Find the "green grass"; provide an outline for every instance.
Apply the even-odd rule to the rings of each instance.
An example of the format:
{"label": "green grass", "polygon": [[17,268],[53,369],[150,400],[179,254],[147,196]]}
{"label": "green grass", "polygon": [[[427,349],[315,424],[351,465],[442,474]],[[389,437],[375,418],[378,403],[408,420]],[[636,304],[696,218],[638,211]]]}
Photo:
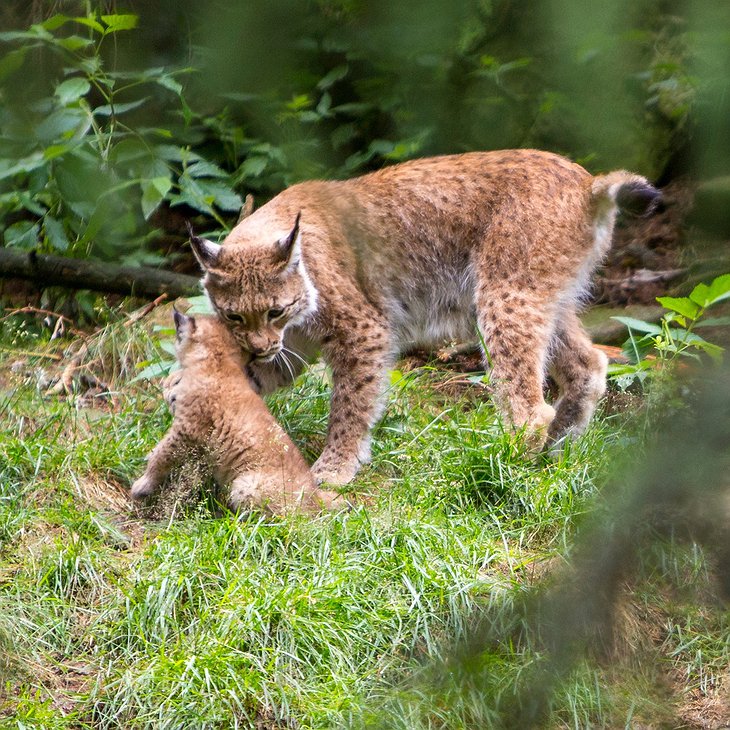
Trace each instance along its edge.
{"label": "green grass", "polygon": [[[391,388],[389,409],[375,434],[373,461],[351,486],[360,504],[350,512],[316,517],[235,516],[203,500],[151,518],[135,510],[126,500],[126,489],[143,468],[143,457],[168,427],[169,417],[155,385],[130,381],[134,362],[154,357],[158,345],[139,328],[110,328],[92,350],[114,390],[114,401],[47,397],[36,387],[33,357],[22,372],[10,374],[11,354],[0,367],[0,651],[0,723],[9,727],[302,728],[446,728],[507,727],[533,679],[550,667],[544,644],[530,628],[530,603],[537,587],[553,585],[571,552],[578,524],[596,513],[596,502],[616,461],[641,452],[629,417],[602,414],[584,437],[551,460],[537,464],[501,426],[480,385],[455,383],[455,374],[424,367],[408,374]],[[608,658],[595,651],[582,652],[549,690],[548,727],[623,727],[642,722],[675,723],[692,697],[714,698],[727,685],[730,650],[728,615],[714,597],[712,577],[700,549],[670,540],[647,551],[622,602],[623,647]],[[328,387],[321,377],[312,372],[269,404],[310,459],[321,449],[326,427]]]}

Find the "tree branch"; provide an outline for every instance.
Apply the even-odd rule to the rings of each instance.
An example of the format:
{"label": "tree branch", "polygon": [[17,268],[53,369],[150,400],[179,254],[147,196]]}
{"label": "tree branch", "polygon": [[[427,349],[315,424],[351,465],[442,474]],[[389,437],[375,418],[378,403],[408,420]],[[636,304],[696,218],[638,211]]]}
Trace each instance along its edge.
{"label": "tree branch", "polygon": [[75,289],[85,289],[144,297],[166,294],[171,298],[194,295],[200,292],[199,281],[196,277],[148,267],[122,266],[103,262],[39,254],[35,252],[24,252],[0,247],[0,277],[26,279],[44,286],[60,286]]}

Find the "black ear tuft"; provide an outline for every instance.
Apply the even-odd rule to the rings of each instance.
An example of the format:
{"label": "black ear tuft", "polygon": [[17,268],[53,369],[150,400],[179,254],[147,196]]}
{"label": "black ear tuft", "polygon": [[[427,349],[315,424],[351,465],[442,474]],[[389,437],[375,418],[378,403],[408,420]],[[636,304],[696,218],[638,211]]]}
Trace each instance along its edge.
{"label": "black ear tuft", "polygon": [[190,239],[191,248],[202,268],[206,270],[215,265],[220,253],[221,246],[213,242],[194,235],[192,226],[189,221],[186,221],[187,226]]}
{"label": "black ear tuft", "polygon": [[282,238],[277,243],[277,254],[280,261],[285,262],[287,271],[293,270],[299,264],[301,251],[300,238],[300,226],[301,212],[299,212],[296,217],[294,225],[289,234]]}
{"label": "black ear tuft", "polygon": [[173,317],[177,336],[179,340],[186,333],[194,331],[195,327],[195,322],[194,318],[185,314],[180,312],[173,306]]}

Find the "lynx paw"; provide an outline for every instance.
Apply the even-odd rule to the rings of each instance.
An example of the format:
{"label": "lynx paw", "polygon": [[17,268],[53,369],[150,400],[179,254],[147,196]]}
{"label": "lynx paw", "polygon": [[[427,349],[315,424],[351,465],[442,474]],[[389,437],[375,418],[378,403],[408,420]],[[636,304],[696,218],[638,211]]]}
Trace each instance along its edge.
{"label": "lynx paw", "polygon": [[178,370],[170,374],[163,380],[162,389],[163,399],[166,401],[171,412],[174,416],[177,392],[177,387],[180,383],[182,378],[182,372]]}
{"label": "lynx paw", "polygon": [[553,407],[546,403],[542,403],[536,410],[525,424],[525,442],[529,451],[539,452],[543,447],[548,437],[548,433],[549,427],[555,416],[555,411]]}
{"label": "lynx paw", "polygon": [[341,486],[347,484],[353,479],[360,467],[360,461],[356,459],[342,463],[341,461],[335,464],[323,454],[315,463],[312,467],[311,472],[316,484],[328,483],[337,486]]}
{"label": "lynx paw", "polygon": [[130,492],[132,499],[137,500],[141,500],[153,493],[155,490],[157,485],[149,476],[144,475],[133,483]]}

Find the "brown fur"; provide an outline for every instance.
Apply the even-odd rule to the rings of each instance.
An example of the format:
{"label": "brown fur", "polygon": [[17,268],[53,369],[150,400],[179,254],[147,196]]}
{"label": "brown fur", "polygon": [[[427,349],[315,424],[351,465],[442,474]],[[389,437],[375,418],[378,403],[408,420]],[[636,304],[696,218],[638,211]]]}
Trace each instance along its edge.
{"label": "brown fur", "polygon": [[229,331],[215,317],[187,317],[176,312],[177,341],[176,348],[182,370],[168,377],[163,390],[175,416],[171,428],[149,455],[146,471],[132,486],[131,494],[134,499],[142,499],[157,489],[174,467],[189,459],[202,457],[218,484],[230,485],[229,504],[233,509],[257,507],[280,513],[296,509],[316,511],[345,501],[339,496],[316,488],[307,465],[297,448],[269,412],[261,398],[253,389],[245,373],[245,366],[249,356],[243,353]]}
{"label": "brown fur", "polygon": [[[388,369],[403,349],[473,336],[475,325],[480,329],[497,403],[514,428],[527,427],[534,445],[584,429],[605,387],[606,357],[594,349],[576,317],[576,306],[593,270],[610,245],[619,194],[647,208],[657,193],[642,177],[621,171],[597,177],[561,156],[533,150],[510,150],[414,160],[348,181],[306,182],[293,186],[244,219],[230,233],[222,247],[193,237],[193,247],[206,272],[204,283],[212,303],[244,349],[255,355],[248,369],[263,391],[289,383],[318,349],[333,371],[333,389],[327,445],[313,469],[316,479],[346,483],[369,456],[369,432],[378,417]],[[562,391],[554,407],[543,400],[543,380],[550,367]]]}

